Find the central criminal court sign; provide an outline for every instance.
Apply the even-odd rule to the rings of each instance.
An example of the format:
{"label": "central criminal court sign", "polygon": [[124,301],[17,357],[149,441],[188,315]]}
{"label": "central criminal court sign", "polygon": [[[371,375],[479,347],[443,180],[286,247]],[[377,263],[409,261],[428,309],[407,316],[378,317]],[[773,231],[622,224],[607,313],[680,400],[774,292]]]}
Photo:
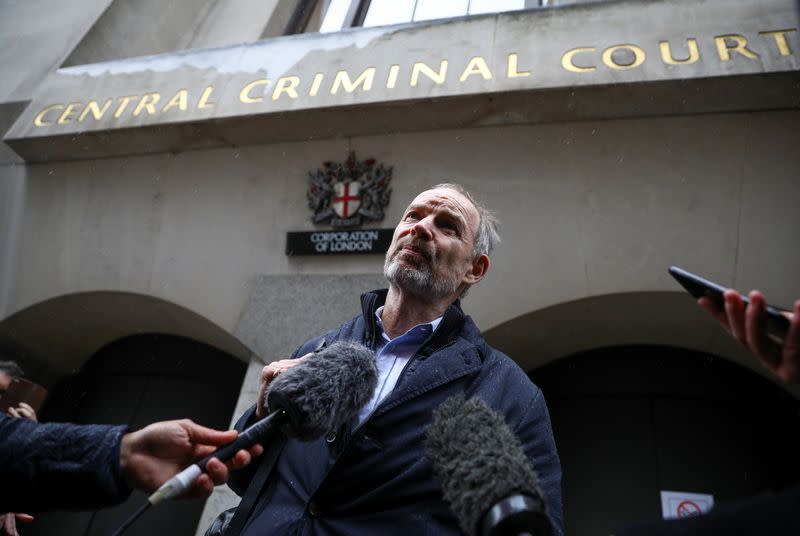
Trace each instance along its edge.
{"label": "central criminal court sign", "polygon": [[[226,98],[234,98],[237,104],[251,105],[254,112],[284,107],[278,101],[293,101],[310,106],[323,97],[350,94],[364,99],[374,89],[391,91],[402,85],[425,92],[429,86],[440,86],[456,95],[473,80],[486,82],[498,79],[500,88],[504,80],[529,79],[530,88],[538,87],[534,69],[526,66],[535,63],[533,58],[521,58],[517,52],[506,52],[499,66],[480,55],[471,56],[463,65],[444,58],[434,62],[418,61],[405,65],[388,61],[379,67],[369,66],[357,73],[343,68],[332,72],[317,72],[305,79],[295,74],[286,74],[275,79],[257,78],[227,92]],[[79,94],[45,106],[32,117],[33,127],[70,130],[76,125],[105,124],[111,127],[115,121],[129,119],[177,120],[193,111],[231,108],[231,104],[220,100],[215,96],[218,86],[228,85],[223,81],[218,84],[166,93],[150,87],[140,94],[105,96]],[[751,41],[741,33],[731,33],[706,37],[707,44],[712,42],[714,51],[704,62],[737,65],[760,64],[775,65],[776,60],[794,58],[790,37],[797,32],[797,27],[757,31],[758,39]],[[595,45],[570,48],[552,60],[560,65],[564,71],[586,78],[602,70],[625,71],[642,67],[649,58],[644,46],[632,43],[617,43],[600,50]],[[658,41],[658,55],[650,62],[659,62],[664,66],[677,66],[673,73],[681,75],[680,67],[687,68],[701,61],[699,38],[689,37],[673,40]]]}
{"label": "central criminal court sign", "polygon": [[[419,24],[352,30],[331,34],[306,34],[211,50],[198,50],[71,67],[55,71],[38,89],[31,102],[6,135],[6,141],[15,148],[32,139],[171,125],[196,125],[247,117],[280,117],[322,110],[339,111],[378,105],[394,110],[414,102],[483,96],[508,95],[550,90],[727,78],[798,71],[798,23],[795,1],[781,0],[765,3],[740,0],[709,1],[671,0],[657,3],[613,2],[576,6],[570,9],[532,10]],[[727,94],[705,97],[710,106],[727,98]],[[279,137],[284,133],[261,131],[261,135]]]}

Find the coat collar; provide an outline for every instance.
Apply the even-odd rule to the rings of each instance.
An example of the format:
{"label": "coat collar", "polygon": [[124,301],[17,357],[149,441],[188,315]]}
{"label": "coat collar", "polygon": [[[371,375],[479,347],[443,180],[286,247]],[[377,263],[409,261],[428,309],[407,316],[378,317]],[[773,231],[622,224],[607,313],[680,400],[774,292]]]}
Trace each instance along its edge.
{"label": "coat collar", "polygon": [[[419,355],[429,355],[439,348],[451,342],[455,336],[461,332],[467,318],[460,306],[460,300],[457,300],[447,308],[438,327],[426,341],[417,353]],[[364,344],[373,349],[376,340],[380,335],[375,312],[380,306],[384,305],[389,289],[379,289],[362,294],[361,298],[363,319],[365,324]]]}
{"label": "coat collar", "polygon": [[[480,339],[479,332],[470,318],[466,316],[460,306],[460,302],[456,300],[445,312],[439,326],[426,340],[403,371],[394,390],[378,407],[375,412],[369,419],[376,417],[404,402],[420,395],[434,388],[479,370],[482,365],[482,358],[476,346],[476,339]],[[375,340],[380,335],[374,311],[384,303],[389,290],[383,289],[362,294],[362,312],[365,330],[363,339],[364,344],[372,348]],[[438,351],[435,360],[427,359]]]}

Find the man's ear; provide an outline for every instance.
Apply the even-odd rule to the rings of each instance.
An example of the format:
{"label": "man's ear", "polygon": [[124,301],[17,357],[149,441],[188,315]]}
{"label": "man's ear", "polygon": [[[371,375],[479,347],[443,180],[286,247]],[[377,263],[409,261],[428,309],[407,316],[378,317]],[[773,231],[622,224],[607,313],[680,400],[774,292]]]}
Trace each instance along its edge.
{"label": "man's ear", "polygon": [[488,255],[482,254],[474,258],[471,265],[471,269],[465,274],[463,281],[469,285],[473,285],[479,282],[484,277],[488,270],[490,265],[490,261]]}

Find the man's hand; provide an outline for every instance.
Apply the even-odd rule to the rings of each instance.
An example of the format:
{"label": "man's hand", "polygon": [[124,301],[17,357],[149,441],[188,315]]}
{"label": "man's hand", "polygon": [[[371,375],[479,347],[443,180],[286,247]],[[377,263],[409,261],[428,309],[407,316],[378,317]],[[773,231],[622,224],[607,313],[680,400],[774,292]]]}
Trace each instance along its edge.
{"label": "man's hand", "polygon": [[754,353],[765,366],[782,381],[789,383],[800,383],[800,300],[795,301],[793,313],[784,313],[790,321],[790,326],[785,339],[781,345],[768,336],[766,326],[766,302],[764,297],[759,291],[751,291],[749,295],[750,305],[746,305],[737,291],[729,289],[724,292],[724,311],[717,308],[709,298],[699,298],[698,303],[720,322],[732,335]]}
{"label": "man's hand", "polygon": [[[188,419],[154,423],[136,432],[125,434],[122,439],[120,454],[120,464],[124,478],[130,487],[149,492],[154,491],[166,481],[191,464],[212,453],[218,447],[234,441],[238,434],[235,430],[222,432],[198,425]],[[260,444],[248,450],[240,450],[227,465],[216,459],[211,459],[207,465],[207,473],[198,477],[195,486],[187,493],[186,498],[208,496],[216,485],[224,483],[228,480],[228,469],[238,469],[248,464],[253,457],[260,455],[264,451]]]}
{"label": "man's hand", "polygon": [[35,422],[39,422],[38,421],[35,410],[31,406],[24,402],[20,402],[20,404],[16,408],[12,407],[8,408],[7,412],[10,416],[18,418],[26,418]]}
{"label": "man's hand", "polygon": [[313,353],[309,353],[297,359],[284,359],[272,362],[265,366],[262,370],[260,379],[260,383],[257,401],[256,414],[259,419],[266,417],[265,398],[266,389],[273,379],[286,370],[295,366],[306,360]]}

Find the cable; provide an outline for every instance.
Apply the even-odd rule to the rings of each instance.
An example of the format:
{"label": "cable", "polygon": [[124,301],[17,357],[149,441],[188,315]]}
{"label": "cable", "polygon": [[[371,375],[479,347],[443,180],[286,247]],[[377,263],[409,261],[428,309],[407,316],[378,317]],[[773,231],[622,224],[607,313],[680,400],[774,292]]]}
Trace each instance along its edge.
{"label": "cable", "polygon": [[151,502],[146,502],[119,527],[111,536],[119,536],[123,534],[127,528],[129,528],[147,509],[151,506]]}

